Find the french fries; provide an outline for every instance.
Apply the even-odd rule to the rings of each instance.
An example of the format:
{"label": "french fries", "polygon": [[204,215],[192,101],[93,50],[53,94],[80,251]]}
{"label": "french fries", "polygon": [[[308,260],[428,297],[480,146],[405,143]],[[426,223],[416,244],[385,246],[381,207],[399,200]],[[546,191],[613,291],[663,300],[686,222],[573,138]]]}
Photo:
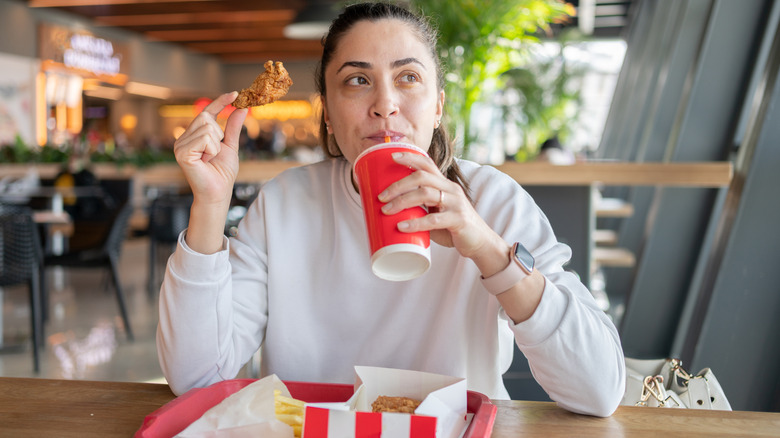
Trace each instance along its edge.
{"label": "french fries", "polygon": [[290,425],[293,429],[295,437],[301,437],[303,423],[304,407],[305,403],[303,401],[295,399],[282,395],[280,390],[274,390],[274,395],[275,415],[278,420]]}

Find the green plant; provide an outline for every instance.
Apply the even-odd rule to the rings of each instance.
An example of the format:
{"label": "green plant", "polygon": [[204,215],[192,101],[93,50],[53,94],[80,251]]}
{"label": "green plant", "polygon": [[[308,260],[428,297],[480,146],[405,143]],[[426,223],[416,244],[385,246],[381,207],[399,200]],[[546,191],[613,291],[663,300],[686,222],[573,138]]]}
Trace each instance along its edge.
{"label": "green plant", "polygon": [[462,155],[468,157],[469,146],[474,139],[470,124],[470,117],[472,106],[497,87],[499,76],[519,63],[524,56],[525,44],[538,42],[536,35],[541,31],[548,31],[551,23],[564,20],[574,13],[573,6],[558,0],[412,0],[413,5],[422,13],[430,18],[438,30],[442,61],[446,72],[447,114]]}
{"label": "green plant", "polygon": [[[27,145],[21,137],[17,135],[14,144],[0,146],[0,163],[26,164],[31,163],[55,163],[64,164],[68,162],[73,152],[71,145],[65,145],[59,147],[47,144],[42,147]],[[160,149],[142,148],[126,152],[116,149],[109,153],[102,151],[95,151],[89,154],[89,162],[94,163],[113,163],[118,166],[133,165],[140,168],[159,163],[175,162],[175,157],[172,149]]]}
{"label": "green plant", "polygon": [[70,151],[68,148],[64,149],[58,148],[54,146],[46,144],[48,145],[41,147],[37,155],[37,161],[43,163],[66,163],[70,156]]}
{"label": "green plant", "polygon": [[7,162],[11,163],[20,162],[26,162],[30,160],[33,152],[26,146],[22,138],[18,134],[15,137],[14,143],[10,145],[5,145],[2,149],[2,154],[0,154],[0,162]]}
{"label": "green plant", "polygon": [[0,163],[62,163],[67,162],[69,154],[69,150],[64,150],[48,145],[42,147],[30,146],[25,143],[21,136],[16,135],[13,144],[0,145]]}
{"label": "green plant", "polygon": [[501,85],[503,119],[507,123],[515,123],[521,133],[521,143],[515,156],[516,161],[525,161],[537,155],[542,142],[556,135],[565,145],[567,139],[576,123],[577,116],[582,106],[582,99],[579,87],[573,87],[574,80],[581,78],[585,72],[584,68],[571,65],[564,56],[565,47],[575,41],[577,37],[569,33],[560,36],[556,54],[538,54],[521,66],[510,69],[501,75]]}

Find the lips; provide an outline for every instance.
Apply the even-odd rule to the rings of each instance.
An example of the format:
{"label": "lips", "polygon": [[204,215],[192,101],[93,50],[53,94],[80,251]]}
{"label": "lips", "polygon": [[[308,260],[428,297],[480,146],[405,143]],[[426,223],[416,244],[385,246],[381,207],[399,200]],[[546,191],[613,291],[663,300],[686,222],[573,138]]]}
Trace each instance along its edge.
{"label": "lips", "polygon": [[387,138],[389,138],[391,142],[396,142],[400,141],[405,137],[402,133],[394,131],[386,130],[382,130],[369,134],[366,138],[376,143],[385,143]]}

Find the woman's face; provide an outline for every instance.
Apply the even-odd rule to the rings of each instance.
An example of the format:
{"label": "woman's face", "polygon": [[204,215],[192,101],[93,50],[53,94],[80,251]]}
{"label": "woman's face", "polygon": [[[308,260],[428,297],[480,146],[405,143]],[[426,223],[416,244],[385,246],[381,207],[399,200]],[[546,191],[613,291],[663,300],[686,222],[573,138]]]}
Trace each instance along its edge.
{"label": "woman's face", "polygon": [[383,19],[375,22],[362,21],[355,24],[342,38],[325,72],[326,94],[323,98],[324,116],[329,133],[333,134],[345,158],[352,164],[362,151],[376,144],[385,142],[385,137],[390,137],[391,141],[411,143],[425,150],[429,149],[434,129],[441,118],[445,92],[438,90],[435,63],[427,47],[415,34],[409,25],[394,19]]}

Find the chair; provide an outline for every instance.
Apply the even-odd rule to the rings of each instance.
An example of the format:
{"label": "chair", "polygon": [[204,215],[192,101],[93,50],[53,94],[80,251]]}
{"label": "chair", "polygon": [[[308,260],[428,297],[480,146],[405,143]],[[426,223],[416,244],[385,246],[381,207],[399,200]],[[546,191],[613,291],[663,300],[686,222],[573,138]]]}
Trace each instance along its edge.
{"label": "chair", "polygon": [[165,194],[153,200],[150,207],[148,228],[149,246],[149,259],[148,292],[150,299],[154,295],[159,286],[157,281],[158,265],[157,258],[161,249],[166,249],[165,258],[172,253],[180,233],[188,226],[190,215],[190,210],[193,200],[192,195]]}
{"label": "chair", "polygon": [[96,247],[69,251],[62,255],[46,256],[44,260],[44,266],[60,266],[72,268],[103,268],[108,269],[112,280],[119,308],[125,327],[127,337],[130,342],[134,339],[126,307],[125,297],[119,279],[118,265],[123,242],[126,236],[130,217],[133,211],[132,202],[126,202],[115,214],[111,221],[108,231],[101,237],[102,243]]}
{"label": "chair", "polygon": [[0,287],[14,286],[24,284],[28,285],[30,293],[31,323],[33,350],[33,368],[35,373],[39,373],[39,346],[42,345],[43,331],[41,299],[42,249],[37,227],[33,219],[32,210],[27,207],[4,204],[0,204]]}
{"label": "chair", "polygon": [[132,199],[132,180],[127,178],[117,179],[100,179],[97,194],[78,197],[76,202],[79,207],[78,214],[72,215],[74,227],[67,243],[68,250],[72,252],[92,249],[100,247],[109,233],[115,216],[125,204]]}

